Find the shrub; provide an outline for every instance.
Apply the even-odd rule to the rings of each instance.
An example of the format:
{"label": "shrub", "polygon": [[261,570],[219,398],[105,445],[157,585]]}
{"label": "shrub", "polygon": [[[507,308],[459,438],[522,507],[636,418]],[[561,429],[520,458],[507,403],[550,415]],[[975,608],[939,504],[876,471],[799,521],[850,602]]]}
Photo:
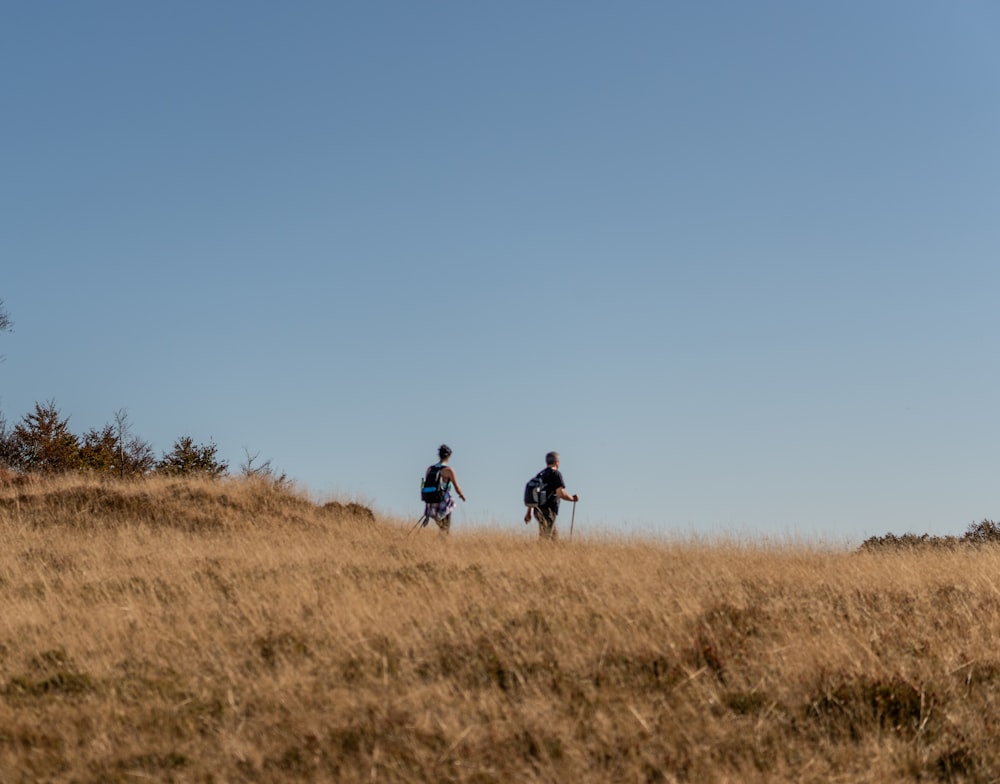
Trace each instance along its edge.
{"label": "shrub", "polygon": [[156,462],[152,448],[147,442],[131,433],[131,427],[125,410],[121,409],[115,413],[115,420],[113,424],[107,424],[100,430],[92,429],[86,433],[80,451],[81,463],[83,467],[99,473],[114,474],[121,477],[134,477],[147,475],[155,466]]}
{"label": "shrub", "polygon": [[971,524],[962,538],[966,542],[974,544],[993,544],[1000,543],[1000,525],[989,519],[985,519],[981,522]]}
{"label": "shrub", "polygon": [[79,468],[81,463],[79,438],[68,429],[69,417],[63,418],[52,400],[44,403],[35,403],[35,411],[24,416],[11,435],[9,459],[13,467],[26,471],[34,471],[46,474],[60,473]]}
{"label": "shrub", "polygon": [[955,548],[961,545],[983,545],[1000,544],[1000,524],[987,518],[980,522],[971,524],[962,537],[907,533],[900,536],[890,533],[883,536],[874,536],[867,539],[860,546],[859,551],[900,550],[922,548]]}
{"label": "shrub", "polygon": [[190,436],[182,436],[175,441],[172,451],[165,453],[156,466],[156,472],[168,475],[183,475],[200,474],[212,477],[218,477],[224,475],[228,472],[228,463],[217,458],[217,447],[213,441],[208,444],[195,444]]}

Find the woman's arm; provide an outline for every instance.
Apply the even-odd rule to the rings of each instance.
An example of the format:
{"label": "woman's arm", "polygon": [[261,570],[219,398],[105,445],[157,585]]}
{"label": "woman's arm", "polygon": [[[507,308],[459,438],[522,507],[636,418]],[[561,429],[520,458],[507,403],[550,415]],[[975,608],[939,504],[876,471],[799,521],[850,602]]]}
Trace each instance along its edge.
{"label": "woman's arm", "polygon": [[442,470],[442,476],[447,480],[451,482],[461,500],[465,501],[466,498],[459,484],[454,471],[450,466],[445,466]]}

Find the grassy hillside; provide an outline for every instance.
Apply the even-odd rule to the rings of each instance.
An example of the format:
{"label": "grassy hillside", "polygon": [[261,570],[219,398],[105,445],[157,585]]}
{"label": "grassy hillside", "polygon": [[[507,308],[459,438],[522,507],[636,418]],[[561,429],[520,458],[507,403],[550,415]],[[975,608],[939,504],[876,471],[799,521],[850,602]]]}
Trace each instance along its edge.
{"label": "grassy hillside", "polygon": [[360,507],[320,507],[303,497],[262,483],[157,481],[117,485],[76,480],[0,487],[0,782],[285,782],[556,782],[993,781],[1000,778],[1000,652],[1000,551],[990,548],[858,553],[730,544],[587,541],[540,544],[515,523],[510,534],[458,533],[444,544],[428,529],[408,537],[406,522],[368,518]]}

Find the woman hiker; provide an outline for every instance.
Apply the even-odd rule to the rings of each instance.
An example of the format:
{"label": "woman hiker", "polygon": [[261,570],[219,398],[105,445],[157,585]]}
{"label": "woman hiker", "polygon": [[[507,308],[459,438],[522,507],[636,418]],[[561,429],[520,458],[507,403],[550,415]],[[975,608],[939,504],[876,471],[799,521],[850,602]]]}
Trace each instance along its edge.
{"label": "woman hiker", "polygon": [[432,500],[425,503],[424,518],[424,526],[428,520],[433,519],[438,526],[440,535],[445,538],[450,532],[451,515],[456,503],[450,492],[452,487],[463,502],[467,499],[458,482],[455,472],[447,463],[453,451],[443,443],[438,450],[439,462],[429,467],[426,471],[423,490]]}

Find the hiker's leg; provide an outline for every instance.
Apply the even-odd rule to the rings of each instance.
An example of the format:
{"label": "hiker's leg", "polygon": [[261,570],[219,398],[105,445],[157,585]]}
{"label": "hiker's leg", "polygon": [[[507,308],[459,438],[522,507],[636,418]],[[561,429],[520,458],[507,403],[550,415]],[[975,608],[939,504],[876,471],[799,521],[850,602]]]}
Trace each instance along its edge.
{"label": "hiker's leg", "polygon": [[535,508],[532,512],[536,521],[538,525],[539,537],[544,539],[545,535],[545,530],[546,522],[544,517],[539,509]]}
{"label": "hiker's leg", "polygon": [[548,512],[539,508],[535,510],[535,514],[539,527],[539,535],[540,539],[550,539],[554,538],[554,521]]}
{"label": "hiker's leg", "polygon": [[439,528],[439,532],[440,536],[445,537],[449,534],[450,530],[451,514],[449,514],[437,521],[436,521]]}

